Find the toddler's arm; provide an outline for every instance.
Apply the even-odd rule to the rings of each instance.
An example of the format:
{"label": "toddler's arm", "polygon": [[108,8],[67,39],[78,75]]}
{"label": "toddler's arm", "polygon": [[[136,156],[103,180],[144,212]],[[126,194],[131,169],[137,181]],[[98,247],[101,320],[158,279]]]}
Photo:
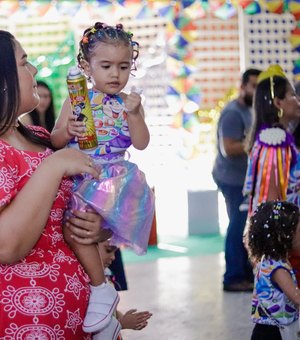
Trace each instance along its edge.
{"label": "toddler's arm", "polygon": [[122,327],[122,329],[127,329],[140,330],[146,327],[148,323],[147,321],[152,315],[150,312],[146,311],[139,312],[138,313],[136,309],[132,309],[123,314],[121,312],[117,311],[117,318],[119,321]]}
{"label": "toddler's arm", "polygon": [[149,145],[150,136],[149,131],[144,119],[144,111],[143,107],[141,103],[141,96],[136,92],[132,88],[133,91],[129,94],[122,93],[121,95],[124,101],[125,106],[127,110],[127,120],[131,138],[132,144],[136,149],[141,150],[145,149]]}
{"label": "toddler's arm", "polygon": [[74,137],[80,137],[85,131],[85,126],[84,122],[76,120],[77,116],[73,115],[71,107],[69,98],[67,98],[63,104],[62,109],[53,129],[51,133],[51,141],[53,146],[58,149],[65,147],[70,140]]}
{"label": "toddler's arm", "polygon": [[272,276],[272,280],[276,283],[288,298],[297,305],[300,306],[300,292],[298,288],[295,284],[289,272],[282,268],[278,268]]}

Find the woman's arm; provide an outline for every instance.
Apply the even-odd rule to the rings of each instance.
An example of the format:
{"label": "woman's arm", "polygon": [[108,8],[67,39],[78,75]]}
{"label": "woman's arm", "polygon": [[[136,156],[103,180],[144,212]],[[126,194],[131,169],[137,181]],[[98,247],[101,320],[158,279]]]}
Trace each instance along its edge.
{"label": "woman's arm", "polygon": [[5,264],[12,264],[23,258],[35,245],[44,229],[61,181],[64,176],[70,176],[84,172],[89,173],[96,177],[99,175],[94,168],[90,166],[90,160],[88,156],[79,151],[71,149],[65,149],[56,152],[47,158],[41,163],[28,181],[12,201],[0,210],[0,263]]}

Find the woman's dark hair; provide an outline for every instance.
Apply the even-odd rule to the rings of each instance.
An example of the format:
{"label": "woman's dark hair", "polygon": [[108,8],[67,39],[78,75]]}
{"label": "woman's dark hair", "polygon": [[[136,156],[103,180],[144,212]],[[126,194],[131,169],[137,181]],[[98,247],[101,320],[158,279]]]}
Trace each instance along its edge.
{"label": "woman's dark hair", "polygon": [[11,125],[15,124],[17,117],[17,112],[19,105],[19,93],[20,93],[17,68],[15,56],[15,40],[13,35],[6,31],[0,30],[0,99],[0,135],[4,133],[8,130]]}
{"label": "woman's dark hair", "polygon": [[250,225],[247,236],[248,240],[248,245],[250,252],[250,257],[255,261],[260,261],[263,255],[274,260],[286,259],[288,252],[292,249],[293,239],[297,226],[299,218],[299,210],[298,206],[292,203],[284,201],[270,201],[261,204],[250,219]]}
{"label": "woman's dark hair", "polygon": [[[53,98],[52,92],[49,86],[43,81],[39,80],[38,82],[37,80],[37,86],[46,88],[49,91],[50,95],[50,103],[45,113],[45,119],[46,129],[50,132],[51,132],[54,126],[55,122],[55,114]],[[34,125],[41,126],[40,116],[38,111],[36,107],[32,112],[29,113],[30,116]]]}
{"label": "woman's dark hair", "polygon": [[[0,136],[4,134],[11,126],[15,124],[18,117],[18,111],[20,104],[20,91],[18,75],[15,53],[15,39],[12,34],[4,30],[0,30],[0,107]],[[39,131],[39,135],[35,134],[32,130],[26,127],[21,123],[19,121],[18,131],[27,139],[34,143],[43,145],[52,148],[49,136],[45,133],[43,137],[43,133]]]}
{"label": "woman's dark hair", "polygon": [[284,99],[289,88],[290,84],[287,78],[282,77],[278,76],[273,76],[273,83],[270,78],[265,79],[258,83],[256,89],[254,97],[254,121],[251,129],[247,138],[248,141],[246,150],[250,152],[252,148],[257,134],[260,129],[264,126],[279,126],[278,108],[274,104],[274,98]]}

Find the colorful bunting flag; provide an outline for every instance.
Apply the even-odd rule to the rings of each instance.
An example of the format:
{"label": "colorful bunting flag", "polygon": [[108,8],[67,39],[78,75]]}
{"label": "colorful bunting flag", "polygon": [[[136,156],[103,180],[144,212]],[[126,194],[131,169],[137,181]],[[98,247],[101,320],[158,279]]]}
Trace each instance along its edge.
{"label": "colorful bunting flag", "polygon": [[249,5],[244,8],[245,13],[249,15],[253,15],[261,13],[261,7],[258,1],[253,1],[253,2],[249,4]]}
{"label": "colorful bunting flag", "polygon": [[282,14],[284,11],[284,0],[260,0],[270,13],[278,14]]}
{"label": "colorful bunting flag", "polygon": [[217,9],[216,10],[214,13],[215,16],[221,19],[226,20],[236,15],[237,13],[237,12],[236,8],[232,5],[231,1],[226,1],[226,3]]}
{"label": "colorful bunting flag", "polygon": [[194,0],[181,0],[181,4],[183,8],[185,8],[190,6],[196,1]]}
{"label": "colorful bunting flag", "polygon": [[295,18],[296,21],[300,20],[300,0],[296,0],[298,1],[289,1],[288,4],[288,8],[290,12]]}

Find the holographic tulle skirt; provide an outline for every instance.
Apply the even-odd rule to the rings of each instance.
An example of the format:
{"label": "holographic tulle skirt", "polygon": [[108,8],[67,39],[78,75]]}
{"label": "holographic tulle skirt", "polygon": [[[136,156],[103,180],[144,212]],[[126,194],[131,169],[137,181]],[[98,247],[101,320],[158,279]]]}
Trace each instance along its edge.
{"label": "holographic tulle skirt", "polygon": [[[146,253],[154,214],[154,196],[153,192],[146,182],[145,174],[137,167],[137,165],[126,160],[110,163],[98,164],[101,170],[100,179],[80,178],[75,181],[75,186],[70,205],[70,209],[79,210],[85,210],[87,206],[92,208],[104,218],[103,227],[110,229],[113,233],[109,243],[118,247],[124,245],[132,249],[136,254],[141,255]],[[98,160],[95,160],[96,165]]]}

